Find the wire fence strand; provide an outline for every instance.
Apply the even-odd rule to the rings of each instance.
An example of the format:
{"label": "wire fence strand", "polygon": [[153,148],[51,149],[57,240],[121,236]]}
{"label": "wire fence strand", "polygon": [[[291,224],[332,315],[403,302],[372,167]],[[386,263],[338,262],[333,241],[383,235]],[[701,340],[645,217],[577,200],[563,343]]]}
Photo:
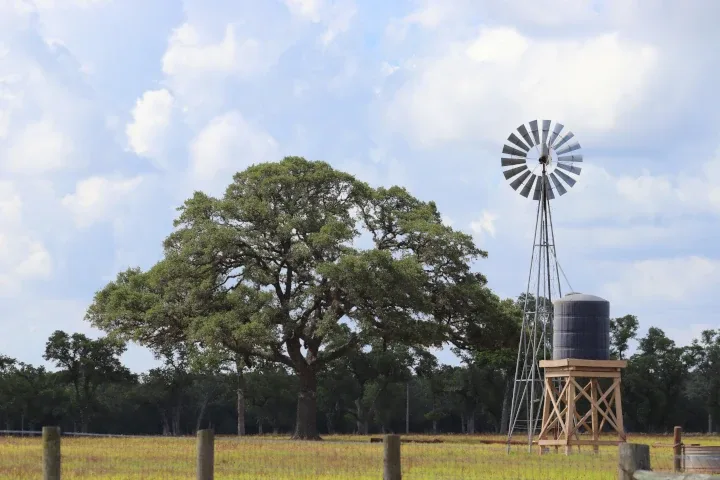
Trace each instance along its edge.
{"label": "wire fence strand", "polygon": [[[590,446],[566,455],[561,448],[557,453],[553,447],[543,456],[535,449],[529,453],[526,447],[514,447],[509,454],[504,445],[484,444],[469,437],[461,438],[450,437],[437,443],[401,443],[401,467],[403,480],[463,479],[514,480],[552,480],[571,479],[608,480],[617,478],[618,447],[601,447],[595,454]],[[319,442],[298,442],[283,438],[216,436],[214,444],[215,479],[330,480],[344,479],[353,480],[381,478],[383,469],[383,443],[371,443],[367,437],[329,437]],[[62,434],[62,478],[70,480],[87,479],[111,480],[124,479],[195,479],[197,449],[195,437],[146,437]],[[42,478],[42,439],[24,431],[24,436],[0,436],[0,480],[18,480]],[[673,471],[673,448],[651,448],[651,462],[654,471]]]}

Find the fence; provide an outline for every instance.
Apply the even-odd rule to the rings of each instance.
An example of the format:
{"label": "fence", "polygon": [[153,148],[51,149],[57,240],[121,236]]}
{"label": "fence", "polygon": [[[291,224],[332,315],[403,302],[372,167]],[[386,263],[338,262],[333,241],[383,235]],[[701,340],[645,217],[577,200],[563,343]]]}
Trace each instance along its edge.
{"label": "fence", "polygon": [[[62,439],[57,427],[44,427],[41,445],[37,438],[0,438],[0,479],[16,480],[41,478],[57,480],[62,473],[64,479],[136,479],[195,478],[199,480],[244,479],[380,479],[392,480],[467,479],[539,480],[572,479],[616,479],[619,472],[630,472],[631,477],[619,477],[624,480],[637,480],[675,478],[710,478],[701,476],[669,476],[671,471],[678,469],[677,455],[672,452],[680,442],[662,445],[662,454],[656,448],[651,460],[649,446],[645,446],[647,458],[636,452],[629,456],[633,461],[623,460],[623,449],[637,449],[635,444],[601,448],[599,453],[573,451],[572,455],[541,455],[519,447],[508,454],[504,445],[488,445],[480,438],[475,444],[470,437],[443,438],[429,444],[412,437],[385,435],[379,443],[335,439],[319,442],[307,442],[229,437],[216,437],[211,430],[200,431],[195,438],[141,437],[116,436],[112,438],[70,436]],[[650,472],[650,460],[655,470],[667,473]]]}

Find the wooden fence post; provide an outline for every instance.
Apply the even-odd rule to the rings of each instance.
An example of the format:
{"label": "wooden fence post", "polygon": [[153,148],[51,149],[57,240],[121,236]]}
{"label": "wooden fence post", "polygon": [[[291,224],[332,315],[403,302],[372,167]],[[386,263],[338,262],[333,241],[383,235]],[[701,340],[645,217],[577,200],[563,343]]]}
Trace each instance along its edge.
{"label": "wooden fence post", "polygon": [[212,429],[197,430],[197,480],[214,480],[214,433]]}
{"label": "wooden fence post", "polygon": [[674,427],[673,443],[674,465],[674,471],[679,473],[682,469],[682,427],[678,426]]}
{"label": "wooden fence post", "polygon": [[45,426],[42,430],[43,458],[43,480],[61,480],[61,445],[60,428]]}
{"label": "wooden fence post", "polygon": [[400,435],[385,435],[383,440],[384,452],[384,465],[383,480],[401,480],[401,462]]}
{"label": "wooden fence post", "polygon": [[639,470],[651,471],[650,460],[650,449],[649,445],[625,443],[619,444],[619,455],[618,480],[633,480],[634,473]]}

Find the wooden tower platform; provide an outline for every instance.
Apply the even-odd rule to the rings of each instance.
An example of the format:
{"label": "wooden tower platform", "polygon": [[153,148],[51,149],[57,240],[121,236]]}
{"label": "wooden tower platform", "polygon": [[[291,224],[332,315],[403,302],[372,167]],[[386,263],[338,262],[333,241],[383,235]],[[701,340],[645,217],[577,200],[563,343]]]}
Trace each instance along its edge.
{"label": "wooden tower platform", "polygon": [[[621,369],[627,367],[627,360],[601,360],[563,359],[561,360],[540,360],[539,365],[544,371],[544,396],[542,424],[538,442],[541,454],[548,447],[565,447],[565,453],[569,454],[572,446],[592,446],[596,452],[601,445],[615,445],[626,441],[623,422],[621,395]],[[600,440],[600,434],[606,424],[618,435],[617,440]],[[609,378],[609,386],[603,391],[599,382],[606,383]]]}

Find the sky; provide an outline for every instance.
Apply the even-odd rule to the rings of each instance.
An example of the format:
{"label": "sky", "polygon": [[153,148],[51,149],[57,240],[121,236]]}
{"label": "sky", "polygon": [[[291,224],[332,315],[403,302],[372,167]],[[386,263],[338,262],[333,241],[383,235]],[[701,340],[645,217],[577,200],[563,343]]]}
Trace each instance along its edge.
{"label": "sky", "polygon": [[[220,196],[234,173],[254,164],[294,155],[327,162],[375,186],[403,185],[421,200],[435,200],[447,223],[471,234],[489,257],[476,263],[498,295],[513,298],[524,291],[528,273],[536,204],[513,191],[502,176],[499,159],[504,139],[519,125],[535,119],[553,119],[573,131],[583,148],[583,169],[576,187],[552,203],[557,253],[573,290],[602,296],[611,302],[611,316],[638,315],[641,333],[656,325],[682,346],[706,329],[719,327],[717,293],[720,289],[720,94],[715,93],[720,59],[712,45],[720,44],[720,2],[713,0],[503,0],[0,0],[0,353],[40,365],[46,339],[56,329],[99,336],[82,318],[95,292],[129,266],[148,268],[159,259],[178,206],[197,189]],[[156,365],[149,351],[132,345],[122,359],[135,372]]]}

